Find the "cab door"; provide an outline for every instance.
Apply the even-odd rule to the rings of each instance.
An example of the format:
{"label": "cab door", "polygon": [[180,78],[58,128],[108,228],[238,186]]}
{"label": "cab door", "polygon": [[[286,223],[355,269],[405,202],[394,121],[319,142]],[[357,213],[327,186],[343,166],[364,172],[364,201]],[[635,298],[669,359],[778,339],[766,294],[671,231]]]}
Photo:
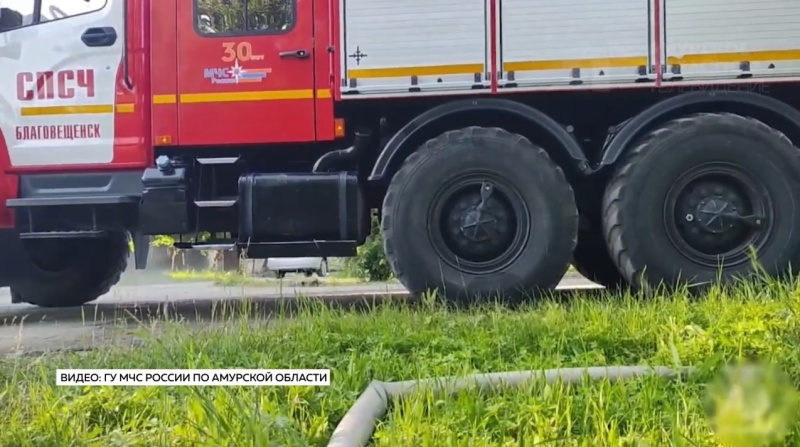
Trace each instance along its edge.
{"label": "cab door", "polygon": [[214,145],[313,141],[315,137],[314,18],[313,0],[187,0],[178,2],[177,60],[179,141],[181,145]]}
{"label": "cab door", "polygon": [[114,156],[116,87],[123,51],[125,23],[122,0],[0,0],[0,128],[12,167],[84,165],[103,165],[112,163]]}

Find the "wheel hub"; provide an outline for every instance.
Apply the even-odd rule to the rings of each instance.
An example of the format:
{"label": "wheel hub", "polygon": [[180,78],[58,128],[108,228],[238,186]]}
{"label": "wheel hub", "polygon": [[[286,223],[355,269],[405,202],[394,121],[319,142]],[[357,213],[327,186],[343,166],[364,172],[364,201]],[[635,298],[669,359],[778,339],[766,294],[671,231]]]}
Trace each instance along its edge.
{"label": "wheel hub", "polygon": [[737,223],[736,219],[729,213],[736,213],[736,207],[732,202],[720,196],[703,198],[697,206],[694,214],[696,221],[700,228],[710,233],[717,234],[721,234],[726,231],[735,227]]}
{"label": "wheel hub", "polygon": [[461,268],[477,272],[484,272],[495,268],[507,262],[506,257],[516,257],[517,253],[508,253],[522,250],[516,245],[521,245],[523,240],[527,238],[520,235],[517,209],[525,206],[518,204],[515,208],[514,201],[509,197],[514,195],[501,180],[473,179],[459,181],[449,188],[444,188],[446,193],[437,208],[440,224],[439,241],[442,255]]}
{"label": "wheel hub", "polygon": [[742,171],[726,167],[712,167],[688,173],[682,181],[678,181],[669,195],[668,202],[674,203],[675,219],[671,232],[675,236],[673,242],[690,258],[709,265],[718,263],[717,257],[744,259],[747,246],[760,237],[761,228],[765,226],[765,207],[760,193],[756,192],[757,188]]}
{"label": "wheel hub", "polygon": [[488,182],[483,182],[478,190],[474,188],[465,192],[451,209],[450,214],[450,221],[457,224],[449,226],[445,237],[454,243],[458,247],[456,253],[460,252],[463,257],[467,259],[485,258],[498,255],[508,247],[512,233],[513,219],[508,218],[512,212],[499,196],[494,193],[494,185]]}
{"label": "wheel hub", "polygon": [[488,212],[482,212],[476,209],[476,207],[472,207],[463,214],[461,220],[460,229],[464,237],[473,242],[484,242],[489,241],[497,233],[498,223],[497,219]]}

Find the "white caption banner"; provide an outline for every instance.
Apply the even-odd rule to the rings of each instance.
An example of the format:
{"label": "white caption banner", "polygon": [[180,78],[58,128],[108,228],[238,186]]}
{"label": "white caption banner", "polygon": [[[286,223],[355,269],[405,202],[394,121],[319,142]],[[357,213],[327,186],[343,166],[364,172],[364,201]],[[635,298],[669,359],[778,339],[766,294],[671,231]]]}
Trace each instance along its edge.
{"label": "white caption banner", "polygon": [[56,386],[330,386],[330,369],[165,369],[58,369],[56,373]]}

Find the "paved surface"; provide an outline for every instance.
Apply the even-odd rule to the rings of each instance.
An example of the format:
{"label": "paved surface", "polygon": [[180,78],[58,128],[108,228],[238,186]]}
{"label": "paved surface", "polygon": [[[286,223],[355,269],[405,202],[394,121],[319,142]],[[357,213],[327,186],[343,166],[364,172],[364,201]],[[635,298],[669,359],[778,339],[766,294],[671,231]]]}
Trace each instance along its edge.
{"label": "paved surface", "polygon": [[[61,309],[44,309],[29,305],[11,303],[8,289],[0,289],[0,355],[16,355],[62,349],[90,349],[110,343],[135,343],[141,331],[157,332],[161,321],[181,319],[194,324],[210,324],[214,314],[224,307],[235,310],[237,303],[243,303],[242,298],[249,298],[254,307],[250,311],[256,314],[268,314],[283,306],[292,306],[298,297],[322,297],[334,305],[354,307],[376,300],[407,298],[406,290],[400,284],[364,284],[360,285],[295,287],[291,286],[221,287],[209,282],[173,282],[162,284],[147,274],[134,274],[121,283],[130,285],[121,285],[91,304],[79,308]],[[600,287],[579,276],[567,276],[558,288],[562,290],[595,289]]]}

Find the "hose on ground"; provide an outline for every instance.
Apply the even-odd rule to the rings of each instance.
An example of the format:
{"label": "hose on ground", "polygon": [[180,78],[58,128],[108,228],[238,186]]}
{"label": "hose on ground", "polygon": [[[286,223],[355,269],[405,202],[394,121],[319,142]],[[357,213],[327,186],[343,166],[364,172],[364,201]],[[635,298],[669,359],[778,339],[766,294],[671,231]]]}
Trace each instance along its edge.
{"label": "hose on ground", "polygon": [[676,369],[660,366],[610,366],[604,367],[564,368],[554,369],[480,374],[463,377],[450,377],[394,382],[373,381],[350,408],[335,429],[327,447],[364,447],[369,445],[376,425],[386,414],[393,401],[428,388],[436,394],[448,394],[453,395],[464,389],[475,387],[482,391],[504,386],[511,387],[520,386],[540,379],[549,384],[560,381],[565,384],[573,384],[582,382],[586,376],[591,380],[600,380],[605,379],[611,382],[646,376],[657,376],[666,379],[672,379],[694,372],[691,368]]}

